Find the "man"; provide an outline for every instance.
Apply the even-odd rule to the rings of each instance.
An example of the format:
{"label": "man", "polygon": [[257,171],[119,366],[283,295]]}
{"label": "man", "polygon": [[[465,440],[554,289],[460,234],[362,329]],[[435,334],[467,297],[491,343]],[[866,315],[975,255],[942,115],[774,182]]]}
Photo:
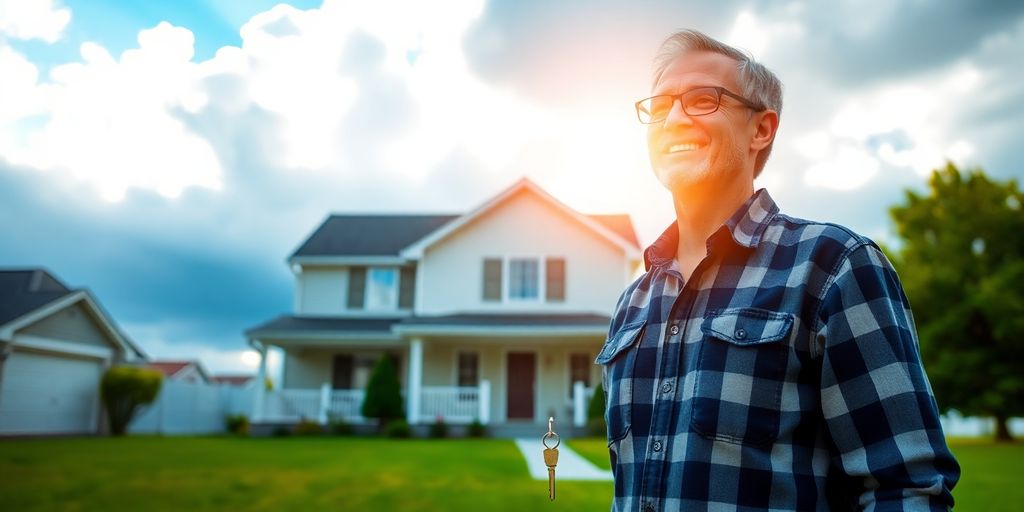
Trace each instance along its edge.
{"label": "man", "polygon": [[650,161],[657,178],[672,193],[677,219],[644,254],[646,273],[627,288],[619,300],[606,343],[595,361],[603,366],[610,456],[615,480],[613,510],[946,510],[952,506],[951,490],[959,477],[959,467],[946,446],[934,398],[921,363],[911,311],[895,271],[874,242],[841,226],[798,219],[782,214],[766,190],[753,191],[753,180],[763,169],[779,125],[782,86],[774,74],[741,52],[692,29],[672,35],[663,44],[655,59],[652,97],[636,103],[639,120],[647,124]]}

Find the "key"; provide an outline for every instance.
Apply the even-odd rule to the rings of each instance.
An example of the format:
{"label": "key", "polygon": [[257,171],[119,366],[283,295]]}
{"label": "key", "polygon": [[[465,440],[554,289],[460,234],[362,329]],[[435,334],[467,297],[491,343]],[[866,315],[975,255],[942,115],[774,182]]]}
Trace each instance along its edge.
{"label": "key", "polygon": [[[548,427],[549,426],[548,432],[542,438],[542,445],[544,446],[543,455],[545,464],[548,468],[549,484],[549,501],[555,501],[555,469],[558,459],[558,452],[557,448],[560,443],[560,437],[553,430],[553,417],[549,417]],[[550,438],[555,438],[555,445],[549,448],[546,441]]]}

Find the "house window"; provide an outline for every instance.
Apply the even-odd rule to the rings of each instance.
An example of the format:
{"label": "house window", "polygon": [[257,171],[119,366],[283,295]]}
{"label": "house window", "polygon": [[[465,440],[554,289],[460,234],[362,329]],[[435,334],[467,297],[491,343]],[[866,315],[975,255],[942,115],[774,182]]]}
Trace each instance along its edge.
{"label": "house window", "polygon": [[478,375],[479,359],[478,354],[473,352],[458,352],[458,365],[457,386],[462,387],[475,387],[479,385],[479,373]]}
{"label": "house window", "polygon": [[573,389],[575,382],[582,381],[585,387],[590,387],[590,377],[592,365],[592,359],[588,354],[582,353],[572,353],[570,357],[569,397],[573,399]]}
{"label": "house window", "polygon": [[397,306],[398,292],[397,283],[397,270],[393,268],[370,268],[367,273],[366,290],[366,301],[365,305],[366,309],[395,309]]}
{"label": "house window", "polygon": [[539,298],[539,260],[532,258],[510,258],[509,263],[509,300],[535,300]]}
{"label": "house window", "polygon": [[347,306],[350,309],[363,309],[364,305],[364,301],[366,280],[366,267],[354,266],[349,269],[348,281]]}

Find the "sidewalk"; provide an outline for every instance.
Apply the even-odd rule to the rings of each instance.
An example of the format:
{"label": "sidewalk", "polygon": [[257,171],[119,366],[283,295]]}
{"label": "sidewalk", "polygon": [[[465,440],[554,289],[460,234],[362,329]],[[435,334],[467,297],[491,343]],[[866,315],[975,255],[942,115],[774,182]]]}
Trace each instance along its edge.
{"label": "sidewalk", "polygon": [[[609,481],[613,479],[610,471],[600,469],[568,447],[565,442],[558,447],[559,455],[558,463],[556,467],[556,480],[576,480]],[[547,468],[544,464],[543,457],[543,448],[539,437],[535,439],[515,438],[515,443],[526,460],[530,474],[534,480],[548,480]]]}

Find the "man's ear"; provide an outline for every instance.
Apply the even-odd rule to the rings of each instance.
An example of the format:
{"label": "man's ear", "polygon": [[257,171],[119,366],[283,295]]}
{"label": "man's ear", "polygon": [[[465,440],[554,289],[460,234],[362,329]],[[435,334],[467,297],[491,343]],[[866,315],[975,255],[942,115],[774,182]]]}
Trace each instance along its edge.
{"label": "man's ear", "polygon": [[759,151],[771,144],[776,134],[779,124],[779,117],[778,113],[772,110],[767,110],[756,114],[755,123],[754,127],[755,131],[750,148],[755,151]]}

